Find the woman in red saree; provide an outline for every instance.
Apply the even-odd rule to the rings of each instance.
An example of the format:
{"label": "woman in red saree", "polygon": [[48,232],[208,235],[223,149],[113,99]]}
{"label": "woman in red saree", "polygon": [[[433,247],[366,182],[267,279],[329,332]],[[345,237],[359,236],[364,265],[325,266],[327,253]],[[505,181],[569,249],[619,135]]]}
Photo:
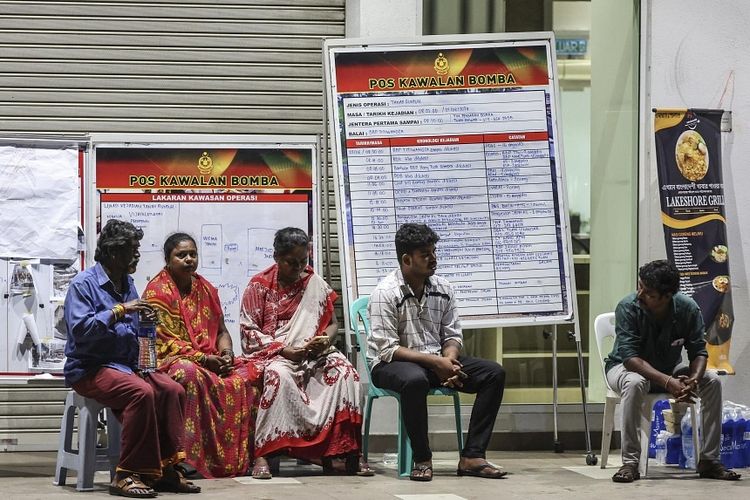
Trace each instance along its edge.
{"label": "woman in red saree", "polygon": [[308,265],[308,235],[300,229],[287,227],[277,232],[274,239],[274,254],[275,264],[252,278],[243,295],[240,320],[243,354],[254,364],[264,384],[256,421],[254,478],[269,479],[271,474],[266,457],[280,453],[323,465],[326,471],[335,471],[334,459],[345,457],[346,473],[372,475],[372,471],[363,464],[359,465],[362,413],[360,408],[359,375],[346,357],[332,345],[337,329],[333,303],[338,296]]}
{"label": "woman in red saree", "polygon": [[188,462],[206,478],[242,475],[249,469],[252,453],[256,389],[251,383],[250,366],[241,358],[235,359],[230,335],[225,325],[217,289],[196,272],[198,261],[196,244],[192,237],[184,233],[176,233],[167,239],[164,246],[166,267],[150,281],[145,290],[144,297],[157,311],[159,316],[157,347],[159,362],[158,370],[168,374],[185,388],[187,397],[184,442]]}

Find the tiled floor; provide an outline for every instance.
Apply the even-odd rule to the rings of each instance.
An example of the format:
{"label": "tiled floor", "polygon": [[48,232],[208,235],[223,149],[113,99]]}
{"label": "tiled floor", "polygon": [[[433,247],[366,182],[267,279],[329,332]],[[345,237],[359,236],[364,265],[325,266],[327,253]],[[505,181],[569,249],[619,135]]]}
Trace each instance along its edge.
{"label": "tiled floor", "polygon": [[[196,481],[203,489],[203,494],[189,496],[194,499],[228,499],[237,500],[247,498],[309,500],[326,499],[357,500],[380,499],[424,500],[572,498],[581,499],[694,499],[720,498],[726,500],[750,498],[750,478],[734,483],[698,479],[696,473],[668,467],[649,467],[649,477],[628,485],[612,483],[610,479],[619,464],[615,457],[611,458],[607,469],[585,465],[584,455],[579,453],[554,454],[550,452],[492,452],[488,459],[510,471],[506,479],[496,480],[456,477],[455,472],[456,460],[455,453],[436,453],[434,481],[427,483],[417,483],[397,478],[395,468],[379,463],[380,455],[371,456],[371,464],[379,474],[372,478],[323,476],[315,466],[297,466],[294,461],[283,462],[280,477],[265,482],[245,477],[235,479],[201,480]],[[55,460],[55,453],[16,453],[0,453],[0,499],[38,499],[75,498],[84,500],[110,498],[106,490],[108,474],[97,473],[95,492],[77,493],[73,486],[59,487],[52,485]],[[175,498],[174,494],[161,493],[158,498]],[[75,477],[67,479],[69,484],[75,485]]]}

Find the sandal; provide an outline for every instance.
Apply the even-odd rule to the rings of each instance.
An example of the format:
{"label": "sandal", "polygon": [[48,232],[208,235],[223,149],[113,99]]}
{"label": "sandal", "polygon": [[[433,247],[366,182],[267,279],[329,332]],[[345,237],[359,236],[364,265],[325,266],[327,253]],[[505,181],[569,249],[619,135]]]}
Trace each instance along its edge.
{"label": "sandal", "polygon": [[356,475],[363,477],[371,477],[375,475],[375,472],[364,459],[361,455],[358,458],[358,469]]}
{"label": "sandal", "polygon": [[413,481],[428,482],[432,480],[433,474],[433,470],[432,465],[422,464],[415,464],[410,474],[409,479]]}
{"label": "sandal", "polygon": [[186,462],[181,462],[174,465],[174,468],[181,473],[184,477],[189,478],[187,477],[197,476],[198,474],[197,470],[191,465]]}
{"label": "sandal", "polygon": [[704,478],[722,480],[735,481],[741,479],[741,474],[727,468],[719,461],[705,461],[701,460],[698,464],[697,469],[700,477]]}
{"label": "sandal", "polygon": [[491,479],[499,479],[506,476],[508,472],[488,462],[485,463],[475,466],[463,469],[459,468],[456,470],[458,476],[470,476]]}
{"label": "sandal", "polygon": [[163,470],[163,476],[153,484],[153,488],[155,491],[162,492],[185,493],[201,493],[201,488],[185,478],[180,471],[173,467],[168,467]]}
{"label": "sandal", "polygon": [[638,470],[638,464],[627,463],[622,465],[618,471],[612,476],[612,481],[620,483],[631,483],[636,480],[640,479],[640,474]]}
{"label": "sandal", "polygon": [[272,475],[267,459],[264,464],[259,464],[257,459],[252,469],[251,476],[252,478],[262,480],[272,479],[273,475]]}
{"label": "sandal", "polygon": [[138,474],[133,474],[118,480],[116,478],[114,483],[110,485],[108,490],[110,495],[134,498],[153,498],[157,496],[156,491],[142,482]]}

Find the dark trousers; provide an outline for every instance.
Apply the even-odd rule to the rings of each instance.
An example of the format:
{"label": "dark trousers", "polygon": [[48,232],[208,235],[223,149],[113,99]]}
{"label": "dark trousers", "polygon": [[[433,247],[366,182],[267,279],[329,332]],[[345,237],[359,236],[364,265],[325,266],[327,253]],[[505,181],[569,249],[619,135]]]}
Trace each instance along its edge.
{"label": "dark trousers", "polygon": [[120,458],[117,470],[159,476],[163,467],[171,463],[176,463],[185,457],[183,447],[185,391],[181,385],[171,379],[168,375],[160,373],[148,373],[142,377],[135,374],[129,374],[105,367],[73,384],[73,388],[78,394],[96,401],[111,408],[122,425]]}
{"label": "dark trousers", "polygon": [[[428,440],[427,394],[430,388],[440,386],[440,381],[434,372],[415,363],[403,361],[379,362],[372,370],[372,380],[375,386],[397,392],[401,395],[401,407],[405,426],[412,446],[414,462],[420,462],[430,460],[432,456]],[[505,371],[498,363],[473,357],[460,356],[459,360],[463,366],[462,370],[469,376],[458,391],[477,394],[472,411],[468,433],[461,455],[468,458],[484,458],[504,392]]]}

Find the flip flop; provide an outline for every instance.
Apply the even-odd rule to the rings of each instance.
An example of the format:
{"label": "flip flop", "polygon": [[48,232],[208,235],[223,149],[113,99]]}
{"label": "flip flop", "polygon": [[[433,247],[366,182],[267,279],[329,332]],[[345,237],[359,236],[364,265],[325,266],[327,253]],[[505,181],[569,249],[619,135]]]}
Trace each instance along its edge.
{"label": "flip flop", "polygon": [[638,470],[638,464],[627,463],[622,465],[618,471],[612,476],[612,481],[619,483],[631,483],[636,480],[640,479],[640,474]]}
{"label": "flip flop", "polygon": [[371,477],[375,475],[375,472],[361,456],[358,461],[358,469],[355,475],[362,477]]}
{"label": "flip flop", "polygon": [[[458,476],[470,476],[491,479],[499,479],[505,477],[508,472],[501,469],[488,462],[485,463],[472,467],[464,469],[458,468],[456,472]],[[494,472],[489,472],[488,469]]]}
{"label": "flip flop", "polygon": [[263,480],[272,479],[272,474],[268,465],[257,465],[257,464],[252,467],[251,477],[255,479]]}
{"label": "flip flop", "polygon": [[741,479],[741,475],[732,470],[725,467],[721,462],[707,461],[700,461],[697,467],[697,470],[701,478],[734,481]]}
{"label": "flip flop", "polygon": [[432,480],[433,476],[433,469],[431,465],[420,464],[414,466],[410,474],[409,479],[413,481],[428,482]]}

